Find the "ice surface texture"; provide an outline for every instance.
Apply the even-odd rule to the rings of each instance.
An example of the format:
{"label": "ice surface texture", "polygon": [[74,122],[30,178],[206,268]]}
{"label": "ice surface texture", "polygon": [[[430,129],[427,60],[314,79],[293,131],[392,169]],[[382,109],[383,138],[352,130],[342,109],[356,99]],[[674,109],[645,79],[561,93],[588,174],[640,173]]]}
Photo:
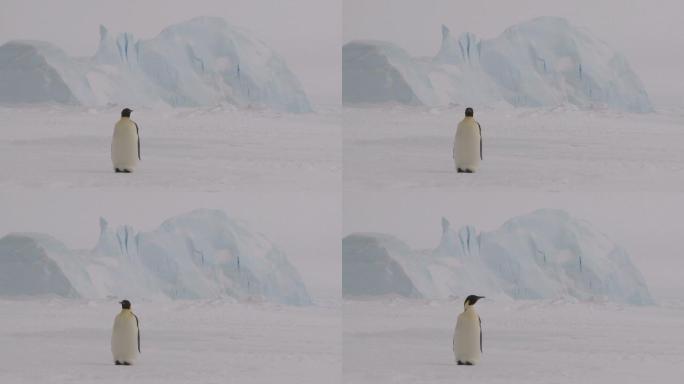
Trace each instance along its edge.
{"label": "ice surface texture", "polygon": [[456,104],[473,106],[505,102],[514,106],[545,107],[569,104],[585,108],[606,108],[634,112],[649,112],[653,110],[648,96],[640,80],[630,67],[625,58],[601,41],[588,33],[569,24],[565,19],[553,17],[541,17],[509,28],[496,38],[483,40],[468,32],[455,39],[447,27],[442,26],[442,46],[434,58],[413,58],[400,48],[389,43],[373,41],[353,41],[343,46],[343,100],[345,104],[398,103],[433,106]]}
{"label": "ice surface texture", "polygon": [[0,295],[32,295],[51,294],[68,297],[104,298],[108,296],[186,299],[232,297],[242,300],[263,300],[296,305],[310,304],[311,300],[299,274],[280,250],[262,235],[253,233],[244,225],[230,218],[222,211],[201,209],[166,220],[156,231],[138,232],[128,225],[116,229],[110,228],[106,220],[100,219],[101,234],[96,246],[92,251],[72,251],[57,240],[46,235],[34,234],[10,234],[0,240]]}
{"label": "ice surface texture", "polygon": [[464,297],[474,292],[487,296],[506,295],[515,299],[541,299],[570,297],[582,300],[604,300],[634,304],[649,304],[654,303],[643,278],[625,251],[586,223],[573,218],[564,211],[554,210],[539,210],[529,214],[511,219],[495,231],[478,233],[470,225],[455,232],[445,218],[442,223],[442,238],[437,248],[431,251],[416,251],[397,239],[387,235],[375,234],[353,234],[343,239],[343,293],[346,297],[357,296],[375,296],[389,294],[437,299],[455,296]]}
{"label": "ice surface texture", "polygon": [[264,43],[233,27],[221,18],[200,17],[166,28],[157,36],[149,40],[138,39],[126,32],[113,37],[103,25],[100,29],[100,44],[94,57],[85,59],[70,58],[58,48],[46,42],[24,41],[11,41],[0,47],[0,103],[24,103],[55,102],[64,104],[149,106],[168,105],[175,107],[211,106],[221,104],[230,104],[246,108],[267,108],[281,111],[304,112],[312,109],[298,80],[281,57]]}

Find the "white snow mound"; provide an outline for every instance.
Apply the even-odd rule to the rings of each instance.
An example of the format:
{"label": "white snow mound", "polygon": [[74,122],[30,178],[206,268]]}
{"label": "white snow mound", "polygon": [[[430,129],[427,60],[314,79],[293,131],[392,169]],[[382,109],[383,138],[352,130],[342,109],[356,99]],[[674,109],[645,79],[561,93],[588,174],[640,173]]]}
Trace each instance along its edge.
{"label": "white snow mound", "polygon": [[453,37],[447,27],[442,26],[442,42],[440,50],[434,58],[413,58],[399,48],[387,43],[372,41],[353,41],[343,46],[343,102],[349,105],[399,102],[414,105],[440,106],[453,104],[468,105],[493,105],[504,102],[514,106],[535,107],[553,107],[561,105],[574,105],[584,108],[606,108],[634,112],[651,112],[653,108],[644,87],[623,56],[585,31],[574,27],[565,19],[554,17],[540,17],[509,28],[495,39],[483,40],[468,32],[457,38]]}
{"label": "white snow mound", "polygon": [[49,102],[88,105],[108,105],[193,107],[229,104],[245,108],[263,108],[292,112],[307,112],[312,109],[298,80],[281,57],[261,41],[215,17],[199,17],[166,28],[156,37],[146,40],[138,39],[126,32],[114,37],[104,26],[100,26],[100,44],[94,57],[78,60],[68,57],[64,52],[48,43],[31,41],[11,41],[0,47],[0,102],[9,104]]}
{"label": "white snow mound", "polygon": [[101,235],[94,249],[89,251],[73,251],[53,238],[38,234],[12,234],[0,239],[0,294],[9,296],[51,294],[68,297],[102,298],[110,296],[185,299],[213,298],[225,296],[245,300],[263,300],[295,305],[311,304],[311,300],[298,272],[279,249],[262,235],[253,233],[244,225],[230,218],[222,211],[201,209],[166,220],[156,231],[139,232],[128,226],[111,229],[106,220],[100,219]]}
{"label": "white snow mound", "polygon": [[[386,235],[372,234],[353,234],[343,239],[343,295],[348,296],[375,296],[387,294],[435,299],[466,296],[472,293],[494,296],[503,294],[515,299],[550,299],[571,297],[581,300],[609,301],[641,305],[652,304],[653,300],[643,278],[625,251],[586,223],[575,219],[561,210],[539,210],[529,214],[511,219],[495,231],[477,233],[473,227],[464,227],[457,232],[451,229],[448,221],[443,219],[443,233],[439,246],[431,251],[416,251],[397,239]],[[360,269],[364,274],[351,273]]]}

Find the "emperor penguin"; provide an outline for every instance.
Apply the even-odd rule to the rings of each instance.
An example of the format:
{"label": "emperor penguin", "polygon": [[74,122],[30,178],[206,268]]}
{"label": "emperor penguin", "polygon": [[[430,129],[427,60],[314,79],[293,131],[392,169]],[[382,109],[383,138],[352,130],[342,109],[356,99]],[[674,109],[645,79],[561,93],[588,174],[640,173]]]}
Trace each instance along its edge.
{"label": "emperor penguin", "polygon": [[141,351],[140,346],[140,333],[138,317],[131,311],[131,303],[127,299],[120,302],[122,309],[121,311],[115,318],[112,331],[111,348],[113,359],[116,365],[132,365],[135,361]]}
{"label": "emperor penguin", "polygon": [[140,147],[139,128],[136,122],[130,119],[132,109],[126,108],[122,110],[120,120],[116,123],[112,139],[111,150],[111,158],[115,172],[120,173],[129,173],[133,172],[138,162],[141,158],[140,151]]}
{"label": "emperor penguin", "polygon": [[483,158],[482,153],[482,137],[481,126],[474,118],[474,113],[472,108],[468,107],[465,111],[465,117],[458,125],[453,147],[453,157],[457,172],[462,173],[473,173],[477,171],[480,162]]}
{"label": "emperor penguin", "polygon": [[458,365],[474,365],[478,363],[481,357],[482,349],[482,337],[481,320],[474,308],[475,303],[485,296],[469,295],[464,302],[464,311],[458,317],[453,339],[453,349],[455,360]]}

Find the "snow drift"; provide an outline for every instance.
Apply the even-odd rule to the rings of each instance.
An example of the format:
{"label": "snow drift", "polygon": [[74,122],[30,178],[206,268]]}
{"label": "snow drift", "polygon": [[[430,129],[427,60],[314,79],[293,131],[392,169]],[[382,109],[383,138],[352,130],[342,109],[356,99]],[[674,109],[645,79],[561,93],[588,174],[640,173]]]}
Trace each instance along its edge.
{"label": "snow drift", "polygon": [[442,45],[434,58],[412,58],[403,50],[389,43],[373,41],[353,41],[343,46],[343,100],[346,105],[397,102],[406,104],[434,106],[454,104],[469,105],[493,104],[505,102],[514,106],[545,107],[569,104],[585,108],[606,108],[635,112],[649,112],[653,109],[644,87],[623,56],[587,32],[574,27],[563,18],[541,17],[506,29],[500,36],[490,40],[482,40],[469,32],[454,38],[447,27],[442,26]]}
{"label": "snow drift", "polygon": [[174,299],[191,299],[227,296],[242,300],[256,299],[296,305],[310,304],[311,300],[297,271],[282,252],[264,236],[252,233],[248,228],[218,210],[197,210],[167,220],[156,230],[149,232],[138,232],[129,226],[122,226],[116,229],[110,228],[106,220],[101,219],[100,225],[101,233],[95,249],[88,251],[74,251],[49,236],[37,234],[12,234],[0,239],[0,295],[27,295],[52,294],[67,297],[101,298],[109,296],[126,297],[166,297]]}
{"label": "snow drift", "polygon": [[386,294],[436,299],[454,296],[464,297],[471,293],[475,293],[493,296],[503,294],[516,299],[539,299],[569,297],[585,300],[605,300],[634,304],[649,304],[654,303],[645,282],[625,251],[585,223],[573,218],[563,211],[553,210],[541,210],[511,219],[495,231],[477,233],[473,227],[465,227],[455,232],[445,218],[442,223],[442,238],[437,248],[430,251],[416,251],[392,236],[376,234],[353,234],[343,239],[343,296],[374,296]]}
{"label": "snow drift", "polygon": [[294,112],[304,112],[312,110],[298,80],[289,69],[283,59],[264,43],[233,27],[221,18],[199,17],[188,21],[167,27],[157,37],[147,40],[137,39],[128,32],[113,36],[104,26],[100,26],[100,44],[93,58],[72,59],[58,48],[48,43],[31,41],[11,41],[0,47],[0,103],[25,103],[54,102],[68,104],[153,106],[162,104],[177,107],[209,106],[227,103],[241,107],[264,108]]}

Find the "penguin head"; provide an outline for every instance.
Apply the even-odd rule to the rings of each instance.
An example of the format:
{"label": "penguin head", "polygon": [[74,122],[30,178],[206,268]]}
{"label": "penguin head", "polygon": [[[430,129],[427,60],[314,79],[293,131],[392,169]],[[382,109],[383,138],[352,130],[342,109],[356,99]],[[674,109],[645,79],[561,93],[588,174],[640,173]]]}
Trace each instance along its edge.
{"label": "penguin head", "polygon": [[124,108],[121,113],[121,117],[130,117],[132,110],[128,108]]}
{"label": "penguin head", "polygon": [[474,112],[472,108],[471,107],[467,107],[465,111],[465,116],[468,117],[472,117],[474,116]]}
{"label": "penguin head", "polygon": [[130,301],[126,300],[124,300],[120,302],[122,309],[129,309],[131,308],[131,304]]}
{"label": "penguin head", "polygon": [[465,299],[464,305],[465,309],[467,309],[472,306],[480,299],[485,298],[484,296],[470,295]]}

